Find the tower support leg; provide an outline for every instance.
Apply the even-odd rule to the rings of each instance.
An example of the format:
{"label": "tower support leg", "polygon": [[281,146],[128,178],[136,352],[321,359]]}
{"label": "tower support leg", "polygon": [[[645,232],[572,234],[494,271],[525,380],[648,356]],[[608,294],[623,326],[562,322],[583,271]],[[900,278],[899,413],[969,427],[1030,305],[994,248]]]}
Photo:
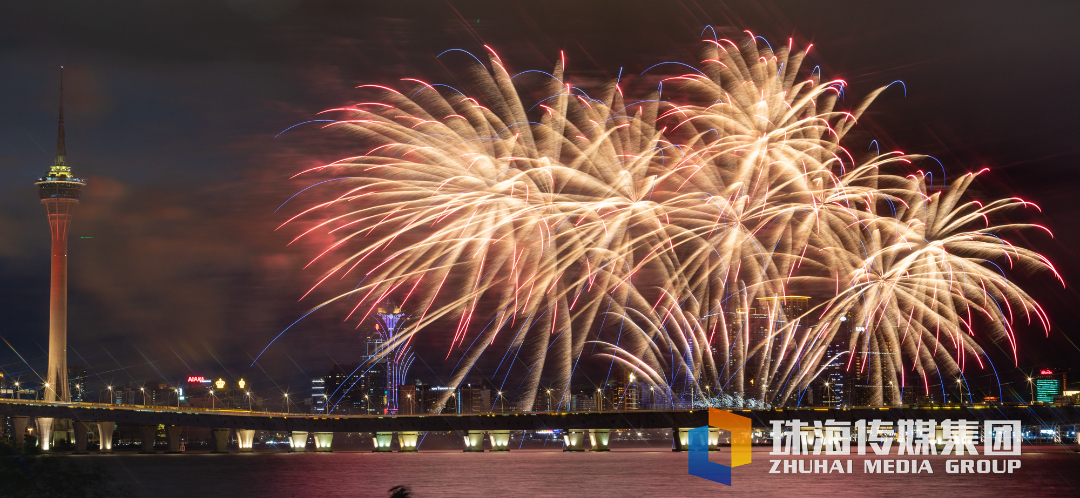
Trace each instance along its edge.
{"label": "tower support leg", "polygon": [[157,424],[140,424],[141,444],[141,449],[140,454],[155,454],[154,445],[156,439],[157,429]]}
{"label": "tower support leg", "polygon": [[75,450],[72,454],[88,454],[87,450],[88,436],[90,429],[89,424],[81,421],[74,421],[73,425],[75,445]]}
{"label": "tower support leg", "polygon": [[688,445],[689,429],[681,428],[674,428],[672,431],[672,451],[679,452],[688,451]]}
{"label": "tower support leg", "polygon": [[591,451],[598,452],[603,452],[610,451],[609,448],[610,429],[593,429],[589,431],[589,435],[591,446]]}
{"label": "tower support leg", "polygon": [[489,438],[491,442],[492,452],[507,452],[510,450],[509,445],[511,431],[505,430],[500,430],[496,431],[489,431]]}
{"label": "tower support leg", "polygon": [[49,451],[51,448],[54,419],[52,418],[37,418],[36,422],[38,433],[39,449],[42,451]]}
{"label": "tower support leg", "polygon": [[316,452],[324,453],[327,452],[332,452],[332,442],[334,434],[333,432],[316,432],[314,435],[316,446]]}
{"label": "tower support leg", "polygon": [[483,452],[483,441],[484,431],[467,431],[464,437],[465,447],[464,452]]}
{"label": "tower support leg", "polygon": [[228,444],[230,432],[230,429],[224,428],[214,428],[212,431],[212,436],[214,447],[212,453],[228,453]]}
{"label": "tower support leg", "polygon": [[184,453],[181,449],[181,439],[183,427],[174,425],[168,425],[165,427],[167,443],[167,449],[166,453],[171,454],[175,454]]}
{"label": "tower support leg", "polygon": [[293,431],[290,433],[291,447],[291,452],[307,452],[307,446],[308,432],[304,431]]}
{"label": "tower support leg", "polygon": [[253,452],[253,442],[255,431],[251,429],[238,429],[236,432],[239,445],[239,452],[244,453],[248,453]]}
{"label": "tower support leg", "polygon": [[563,433],[564,444],[563,451],[568,452],[579,452],[583,451],[583,443],[585,432],[583,429],[571,429]]}
{"label": "tower support leg", "polygon": [[24,451],[25,447],[25,435],[28,418],[24,416],[12,416],[13,424],[13,442],[15,446],[15,450],[18,452]]}
{"label": "tower support leg", "polygon": [[112,453],[112,446],[115,423],[113,422],[102,422],[98,421],[99,448],[99,452],[104,453]]}

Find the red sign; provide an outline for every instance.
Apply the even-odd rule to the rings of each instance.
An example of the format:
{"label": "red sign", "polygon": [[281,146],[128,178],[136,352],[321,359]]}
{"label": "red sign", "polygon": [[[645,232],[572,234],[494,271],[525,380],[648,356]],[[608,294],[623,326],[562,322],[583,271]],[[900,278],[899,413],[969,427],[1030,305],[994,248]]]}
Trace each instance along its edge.
{"label": "red sign", "polygon": [[204,382],[205,378],[206,377],[200,376],[189,376],[186,381],[190,384],[200,383]]}
{"label": "red sign", "polygon": [[1040,371],[1040,375],[1053,375],[1053,371],[1051,370],[1044,369]]}

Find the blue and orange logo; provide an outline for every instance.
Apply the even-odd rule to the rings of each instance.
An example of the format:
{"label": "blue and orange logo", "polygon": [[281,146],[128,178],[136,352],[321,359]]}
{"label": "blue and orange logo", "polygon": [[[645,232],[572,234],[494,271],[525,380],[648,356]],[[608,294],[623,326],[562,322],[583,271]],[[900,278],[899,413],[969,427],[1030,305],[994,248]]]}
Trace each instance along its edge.
{"label": "blue and orange logo", "polygon": [[[751,446],[752,440],[751,419],[722,410],[709,408],[709,425],[691,429],[688,433],[689,444],[688,467],[689,474],[726,485],[731,486],[731,468],[751,463]],[[730,466],[716,463],[709,461],[709,437],[710,427],[731,432],[731,461]]]}

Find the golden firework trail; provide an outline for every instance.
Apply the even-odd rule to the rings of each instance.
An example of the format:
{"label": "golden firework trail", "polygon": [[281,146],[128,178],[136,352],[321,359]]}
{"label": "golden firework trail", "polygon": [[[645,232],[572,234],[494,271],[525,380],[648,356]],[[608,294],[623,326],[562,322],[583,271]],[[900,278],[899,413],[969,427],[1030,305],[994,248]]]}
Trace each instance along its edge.
{"label": "golden firework trail", "polygon": [[[809,49],[769,48],[752,35],[743,40],[708,39],[702,62],[691,73],[662,78],[655,93],[639,100],[627,98],[617,80],[590,94],[568,82],[562,59],[538,84],[523,87],[507,66],[494,50],[467,75],[471,94],[409,78],[399,89],[364,84],[378,99],[326,111],[336,116],[325,128],[343,130],[362,148],[358,154],[296,174],[323,179],[315,191],[322,198],[281,225],[304,225],[295,239],[326,235],[332,240],[309,264],[327,268],[311,288],[342,285],[329,303],[351,303],[343,319],[362,323],[391,295],[416,318],[400,341],[427,334],[447,334],[460,362],[449,384],[456,387],[484,353],[502,357],[499,370],[521,369],[524,410],[544,382],[564,401],[578,360],[587,353],[607,358],[671,400],[686,392],[705,404],[726,400],[745,406],[781,405],[797,399],[830,360],[825,349],[841,333],[849,334],[848,368],[864,371],[876,403],[898,403],[903,385],[929,386],[930,378],[986,359],[979,342],[1006,341],[1015,350],[1014,320],[1036,321],[1048,329],[1047,315],[1003,270],[1054,270],[1044,256],[1006,241],[1006,234],[1032,225],[995,224],[1004,210],[1032,205],[1016,198],[983,203],[964,199],[975,174],[965,175],[944,190],[928,187],[924,173],[911,171],[923,157],[893,151],[858,161],[840,143],[883,86],[849,111],[837,109],[846,82],[825,80],[800,66]],[[823,304],[792,315],[786,299],[792,288],[811,289]],[[431,326],[455,321],[452,331]]]}

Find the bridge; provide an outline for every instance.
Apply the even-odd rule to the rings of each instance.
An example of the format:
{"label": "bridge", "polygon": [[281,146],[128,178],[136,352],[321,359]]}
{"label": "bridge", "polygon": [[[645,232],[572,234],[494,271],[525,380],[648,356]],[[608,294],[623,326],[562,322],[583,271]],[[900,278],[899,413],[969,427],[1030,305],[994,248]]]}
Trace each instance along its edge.
{"label": "bridge", "polygon": [[[688,429],[708,425],[708,410],[637,410],[594,412],[535,412],[513,413],[389,415],[384,416],[277,413],[173,407],[50,402],[0,399],[0,414],[13,417],[17,448],[21,445],[28,419],[49,421],[38,425],[42,449],[49,450],[46,431],[55,419],[70,420],[74,429],[75,453],[85,453],[91,427],[97,427],[102,451],[111,451],[112,436],[116,423],[132,424],[140,426],[143,452],[153,453],[158,426],[165,426],[168,452],[181,452],[180,436],[182,427],[210,427],[215,452],[226,452],[231,431],[235,431],[241,452],[252,451],[255,430],[289,433],[294,451],[305,451],[309,432],[314,436],[316,451],[330,451],[334,433],[373,432],[374,452],[389,452],[396,433],[401,451],[415,451],[420,432],[461,432],[465,451],[483,451],[483,437],[487,433],[494,451],[509,451],[509,434],[514,431],[560,430],[564,435],[564,451],[582,451],[583,438],[588,435],[594,451],[607,451],[610,430],[637,429],[672,429],[674,450],[685,450]],[[732,409],[728,411],[751,419],[753,428],[770,429],[774,420],[828,421],[851,422],[876,419],[893,424],[902,419],[942,420],[1019,420],[1023,426],[1050,427],[1075,427],[1080,425],[1080,407],[1045,405],[1017,406],[976,405],[935,405],[890,407],[751,409]],[[709,445],[715,448],[719,441],[719,430],[712,430]]]}

